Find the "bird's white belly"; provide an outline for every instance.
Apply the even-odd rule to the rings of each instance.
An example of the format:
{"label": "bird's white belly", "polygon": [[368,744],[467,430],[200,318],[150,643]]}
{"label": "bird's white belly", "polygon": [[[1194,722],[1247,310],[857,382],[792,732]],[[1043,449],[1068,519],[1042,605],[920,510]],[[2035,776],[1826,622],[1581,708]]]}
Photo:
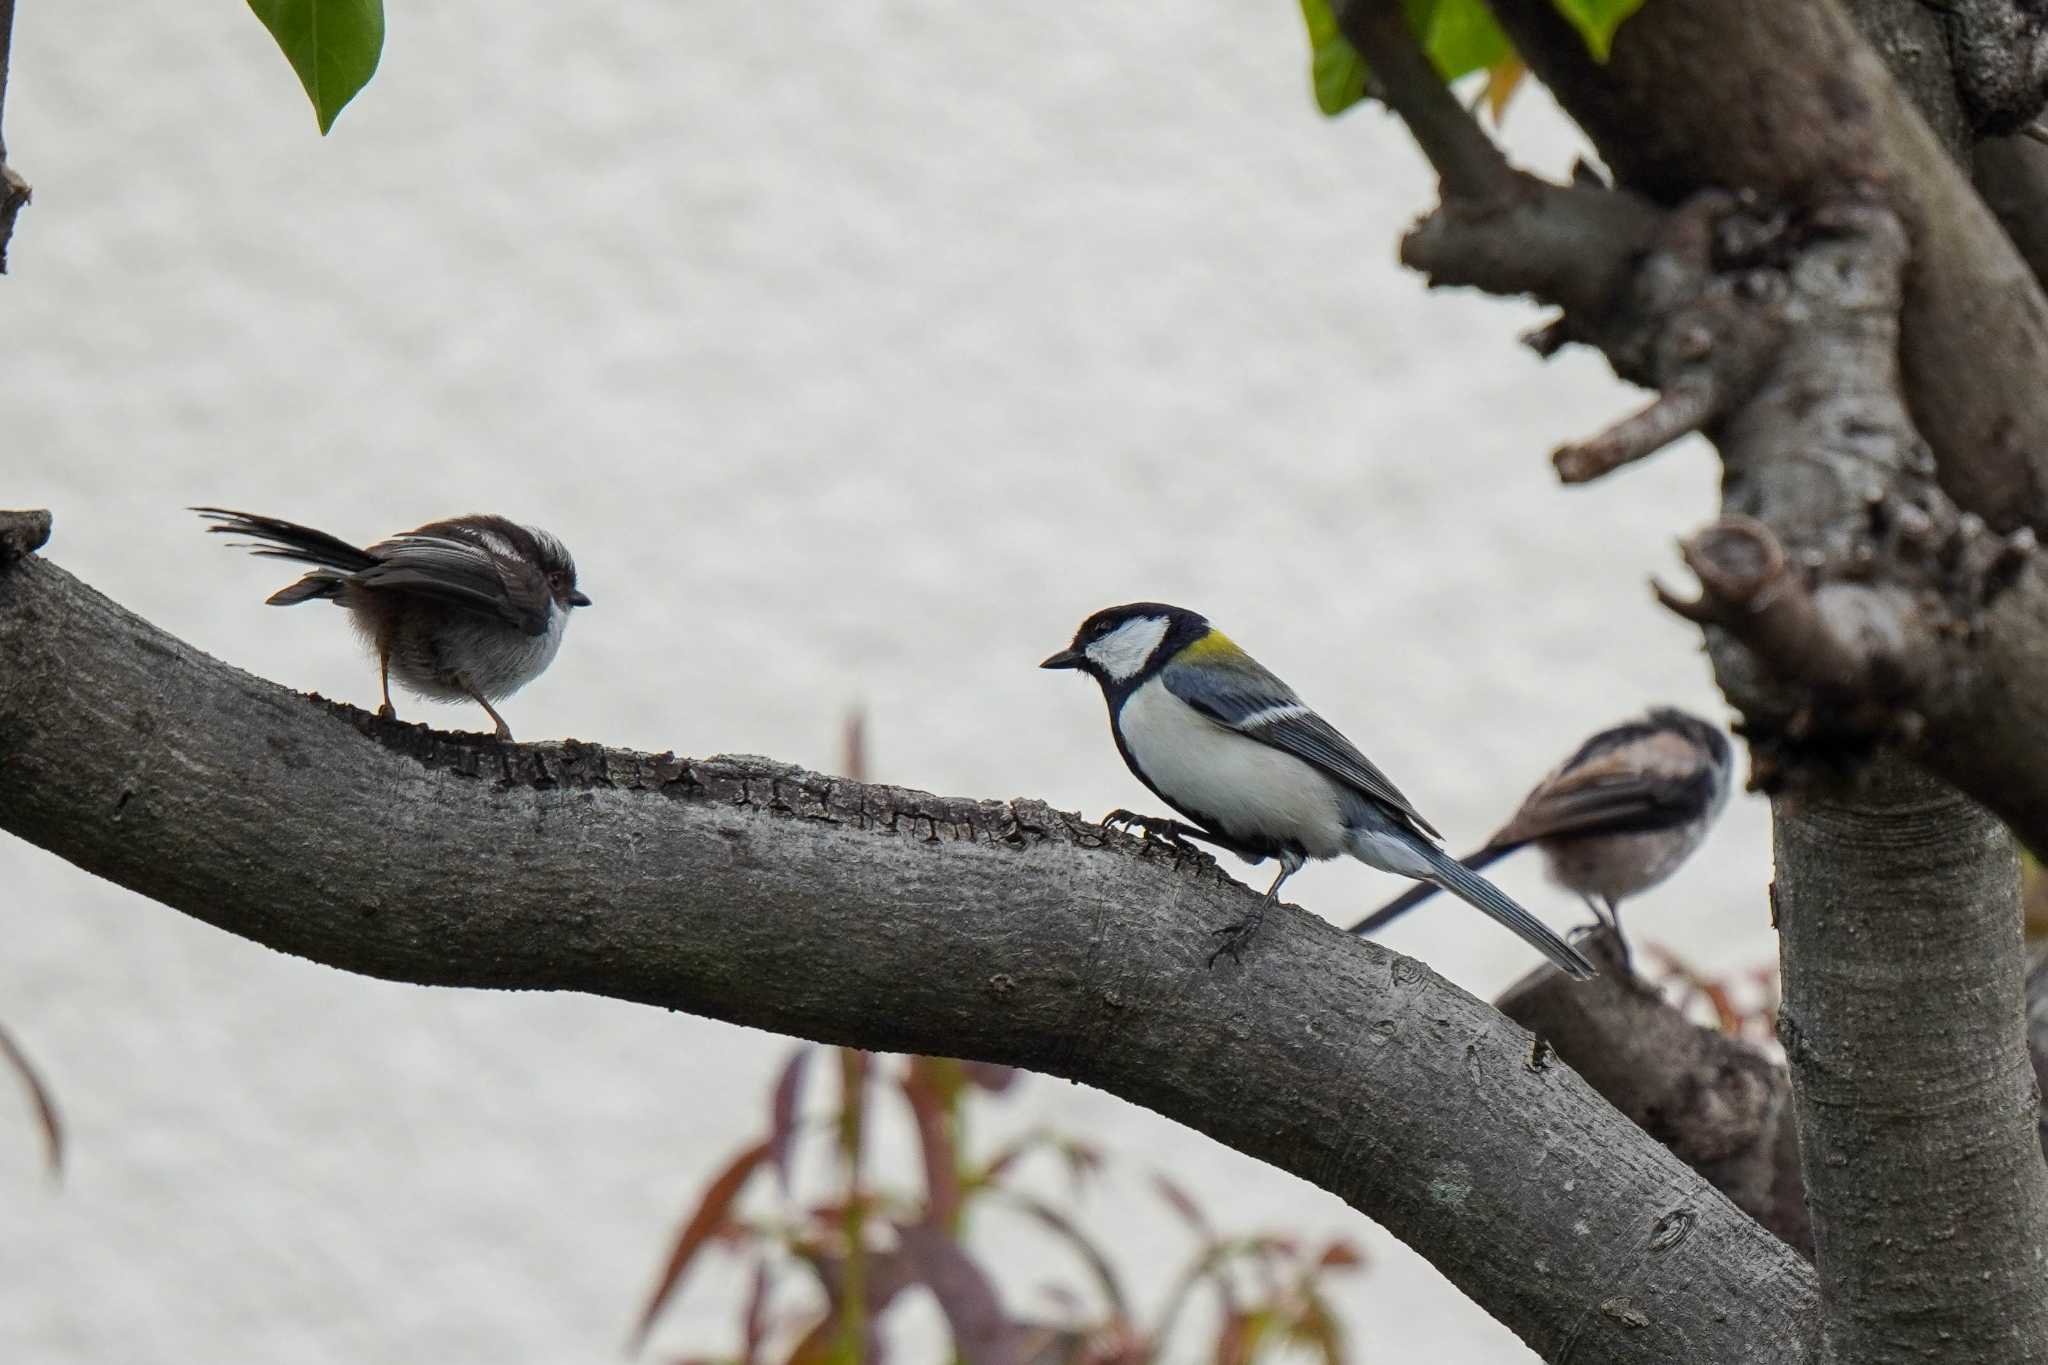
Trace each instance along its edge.
{"label": "bird's white belly", "polygon": [[1217,823],[1221,832],[1241,838],[1262,837],[1282,843],[1298,843],[1310,858],[1330,858],[1346,851],[1343,796],[1340,787],[1310,764],[1283,751],[1245,737],[1203,716],[1171,693],[1157,677],[1131,693],[1118,715],[1124,744],[1145,778],[1174,802]]}
{"label": "bird's white belly", "polygon": [[[565,608],[552,608],[547,631],[533,636],[493,618],[456,616],[441,622],[430,637],[401,637],[396,643],[391,661],[393,675],[412,692],[435,701],[462,701],[469,695],[461,683],[475,688],[491,701],[503,700],[540,675],[553,660],[560,647],[569,614]],[[457,660],[465,671],[459,683],[451,667]]]}

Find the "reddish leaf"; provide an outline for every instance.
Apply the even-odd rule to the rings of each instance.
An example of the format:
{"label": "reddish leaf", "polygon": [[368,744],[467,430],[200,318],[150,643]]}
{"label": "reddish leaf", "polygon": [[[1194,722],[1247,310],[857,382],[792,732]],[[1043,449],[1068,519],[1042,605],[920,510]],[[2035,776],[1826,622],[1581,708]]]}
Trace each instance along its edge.
{"label": "reddish leaf", "polygon": [[1007,1192],[1004,1197],[1017,1208],[1033,1217],[1073,1247],[1090,1269],[1102,1291],[1114,1321],[1121,1324],[1129,1320],[1128,1303],[1119,1278],[1106,1253],[1076,1224],[1062,1211],[1032,1196]]}
{"label": "reddish leaf", "polygon": [[900,1085],[915,1119],[926,1184],[927,1221],[952,1229],[962,1200],[957,1155],[948,1117],[930,1068],[920,1064],[923,1059],[915,1059]]}
{"label": "reddish leaf", "polygon": [[800,1103],[801,1091],[812,1049],[811,1044],[803,1043],[796,1048],[785,1065],[774,1088],[771,1104],[771,1122],[768,1140],[769,1154],[782,1193],[787,1197],[791,1186],[790,1160]]}
{"label": "reddish leaf", "polygon": [[741,1152],[707,1186],[698,1207],[680,1233],[668,1261],[636,1325],[629,1343],[629,1352],[636,1352],[644,1343],[653,1322],[681,1280],[696,1254],[710,1238],[724,1229],[733,1202],[751,1174],[768,1157],[769,1145],[765,1140]]}
{"label": "reddish leaf", "polygon": [[[797,1344],[788,1359],[790,1365],[825,1365],[846,1360],[842,1352],[844,1321],[842,1315],[848,1273],[844,1254],[818,1244],[793,1248],[816,1275],[827,1297],[828,1311]],[[879,1318],[893,1300],[914,1281],[914,1273],[904,1255],[866,1250],[863,1256],[864,1299],[862,1365],[884,1365],[885,1351],[878,1329]]]}
{"label": "reddish leaf", "polygon": [[1310,1293],[1291,1323],[1287,1324],[1287,1337],[1293,1343],[1316,1348],[1326,1365],[1343,1365],[1342,1335],[1338,1322],[1320,1296]]}
{"label": "reddish leaf", "polygon": [[838,1323],[835,1315],[828,1313],[817,1321],[798,1341],[786,1359],[785,1365],[827,1365],[832,1360],[837,1338]]}
{"label": "reddish leaf", "polygon": [[740,1365],[758,1365],[760,1355],[767,1333],[767,1310],[773,1282],[765,1258],[757,1258],[754,1262],[749,1293],[743,1317],[743,1338]]}
{"label": "reddish leaf", "polygon": [[1349,1268],[1362,1266],[1366,1262],[1363,1253],[1352,1244],[1337,1238],[1329,1243],[1319,1257],[1317,1264],[1319,1268]]}
{"label": "reddish leaf", "polygon": [[1208,1242],[1216,1241],[1216,1234],[1202,1211],[1190,1195],[1169,1177],[1162,1173],[1154,1172],[1153,1179],[1157,1190],[1192,1229]]}
{"label": "reddish leaf", "polygon": [[979,1185],[996,1185],[1011,1166],[1031,1151],[1054,1142],[1056,1137],[1048,1130],[1035,1128],[998,1149],[988,1162],[973,1178],[972,1183]]}
{"label": "reddish leaf", "polygon": [[962,1064],[966,1078],[973,1085],[993,1093],[1004,1093],[1013,1087],[1023,1074],[1016,1068],[989,1063],[968,1061]]}
{"label": "reddish leaf", "polygon": [[47,1164],[53,1178],[61,1178],[64,1155],[63,1129],[51,1094],[28,1059],[4,1027],[0,1027],[0,1058],[4,1058],[18,1074],[28,1090],[44,1139]]}
{"label": "reddish leaf", "polygon": [[1223,1317],[1215,1344],[1213,1359],[1216,1365],[1249,1365],[1255,1348],[1258,1331],[1253,1314],[1229,1310]]}
{"label": "reddish leaf", "polygon": [[1078,1317],[1083,1307],[1080,1297],[1065,1285],[1048,1281],[1039,1285],[1039,1291],[1047,1300],[1071,1316]]}
{"label": "reddish leaf", "polygon": [[1236,1292],[1227,1270],[1227,1262],[1233,1250],[1230,1245],[1210,1236],[1205,1238],[1203,1247],[1184,1271],[1166,1298],[1155,1328],[1155,1338],[1163,1343],[1169,1340],[1174,1325],[1196,1286],[1206,1279],[1216,1288],[1225,1316],[1233,1316],[1239,1312]]}
{"label": "reddish leaf", "polygon": [[990,1278],[958,1242],[941,1228],[928,1224],[911,1224],[897,1228],[901,1250],[919,1280],[931,1290],[950,1326],[957,1358],[979,1365],[1024,1365],[1023,1343],[1027,1333],[1005,1313]]}
{"label": "reddish leaf", "polygon": [[1064,1139],[1059,1142],[1059,1148],[1067,1163],[1072,1191],[1077,1199],[1082,1192],[1088,1178],[1099,1173],[1104,1166],[1104,1158],[1099,1148],[1077,1139]]}

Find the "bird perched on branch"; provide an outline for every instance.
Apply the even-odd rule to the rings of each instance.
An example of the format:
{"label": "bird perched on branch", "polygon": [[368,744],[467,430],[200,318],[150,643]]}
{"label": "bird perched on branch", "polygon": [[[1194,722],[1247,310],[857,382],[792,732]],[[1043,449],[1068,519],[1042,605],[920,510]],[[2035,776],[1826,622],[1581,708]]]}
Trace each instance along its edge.
{"label": "bird perched on branch", "polygon": [[574,563],[564,545],[546,533],[491,514],[437,520],[364,549],[292,522],[213,507],[198,507],[212,532],[250,537],[254,554],[314,565],[313,570],[267,599],[272,606],[327,599],[343,607],[380,662],[381,717],[396,718],[389,694],[391,677],[422,697],[440,701],[474,700],[485,709],[500,740],[512,739],[510,729],[492,705],[539,676],[556,657],[571,609],[591,604],[578,588]]}
{"label": "bird perched on branch", "polygon": [[1043,661],[1042,668],[1084,670],[1101,685],[1118,749],[1136,777],[1191,824],[1115,811],[1107,821],[1136,826],[1171,841],[1198,838],[1255,862],[1274,857],[1281,866],[1263,901],[1241,922],[1216,931],[1225,941],[1210,957],[1239,954],[1283,883],[1307,861],[1348,854],[1376,868],[1439,884],[1505,925],[1575,978],[1596,974],[1590,962],[1498,889],[1445,854],[1436,844],[1436,833],[1384,774],[1289,688],[1195,612],[1160,603],[1137,603],[1100,610],[1082,623],[1070,646]]}
{"label": "bird perched on branch", "polygon": [[[1718,726],[1676,708],[1658,707],[1641,718],[1596,733],[1530,792],[1516,813],[1479,849],[1460,861],[1478,870],[1531,843],[1543,851],[1551,880],[1582,897],[1597,919],[1613,928],[1627,962],[1627,946],[1618,921],[1621,902],[1669,878],[1703,840],[1730,793],[1732,745]],[[1417,886],[1353,926],[1351,932],[1370,935],[1430,896],[1435,888]]]}

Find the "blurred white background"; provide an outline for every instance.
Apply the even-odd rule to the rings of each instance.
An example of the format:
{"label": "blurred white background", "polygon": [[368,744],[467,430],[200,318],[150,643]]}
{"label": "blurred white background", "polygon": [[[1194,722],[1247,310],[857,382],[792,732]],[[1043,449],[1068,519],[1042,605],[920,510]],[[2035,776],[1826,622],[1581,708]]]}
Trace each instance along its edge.
{"label": "blurred white background", "polygon": [[[815,7],[394,5],[383,69],[324,141],[288,67],[243,5],[23,4],[6,122],[10,150],[36,189],[0,288],[0,504],[55,509],[51,559],[168,630],[268,679],[373,705],[376,676],[329,608],[265,609],[289,571],[227,551],[183,507],[207,501],[300,519],[363,542],[439,515],[491,509],[545,525],[573,547],[592,598],[550,674],[503,708],[518,734],[836,765],[845,709],[867,706],[873,776],[951,794],[1040,797],[1094,814],[1145,796],[1115,756],[1093,687],[1034,668],[1093,607],[1143,596],[1195,605],[1297,686],[1380,762],[1457,845],[1478,840],[1583,734],[1660,700],[1723,716],[1692,631],[1652,607],[1644,581],[1715,507],[1712,460],[1694,443],[1586,490],[1560,490],[1545,455],[1639,402],[1584,355],[1543,365],[1514,342],[1533,309],[1425,290],[1393,257],[1399,230],[1431,201],[1431,177],[1395,123],[1370,109],[1327,123],[1314,109],[1293,5],[980,5],[864,0]],[[71,1127],[72,1166],[60,1190],[45,1180],[26,1104],[0,1082],[0,1357],[19,1362],[605,1362],[617,1355],[674,1224],[712,1168],[757,1128],[783,1039],[597,999],[430,991],[351,977],[229,938],[0,835],[0,1014],[52,1081]],[[1188,1243],[1141,1178],[1155,1164],[1202,1192],[1220,1222],[1362,1238],[1373,1265],[1337,1287],[1359,1359],[1498,1363],[1534,1358],[1430,1269],[1333,1197],[1097,1092],[1034,1078],[1001,1103],[1004,1131],[1044,1122],[1095,1136],[1128,1162],[1087,1213],[1155,1299]],[[1721,970],[1767,961],[1765,809],[1744,797],[1688,872],[1631,908],[1635,932]],[[1515,939],[1445,902],[1389,936],[1479,994],[1495,992],[1535,960]],[[697,1282],[655,1337],[668,1353],[730,1345],[737,1273]],[[1355,917],[1398,888],[1356,864],[1310,869],[1289,894],[1333,920]],[[1523,161],[1562,174],[1577,144],[1538,96],[1522,96],[1507,133]],[[975,1230],[1019,1303],[1071,1265],[994,1225]],[[1503,882],[1561,928],[1585,918],[1528,860],[1502,865]],[[401,715],[472,729],[478,714],[400,699]]]}

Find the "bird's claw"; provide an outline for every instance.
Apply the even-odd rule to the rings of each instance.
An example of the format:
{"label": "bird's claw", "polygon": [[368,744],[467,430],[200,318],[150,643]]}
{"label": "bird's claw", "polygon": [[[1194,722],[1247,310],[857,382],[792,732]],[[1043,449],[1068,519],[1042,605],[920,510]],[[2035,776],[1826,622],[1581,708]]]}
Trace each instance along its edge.
{"label": "bird's claw", "polygon": [[1144,815],[1121,807],[1107,813],[1099,823],[1106,829],[1117,829],[1127,833],[1134,829],[1149,839],[1156,839],[1178,849],[1188,848],[1173,820]]}

